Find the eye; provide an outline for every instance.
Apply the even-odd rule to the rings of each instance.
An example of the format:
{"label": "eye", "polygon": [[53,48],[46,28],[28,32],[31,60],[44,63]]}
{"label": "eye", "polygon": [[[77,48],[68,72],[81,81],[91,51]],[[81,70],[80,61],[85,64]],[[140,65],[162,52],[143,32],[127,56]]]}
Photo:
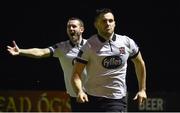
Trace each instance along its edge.
{"label": "eye", "polygon": [[76,28],[78,26],[74,25],[70,25],[68,26],[69,30],[71,28]]}
{"label": "eye", "polygon": [[104,23],[113,23],[115,21],[112,19],[105,19],[101,21]]}
{"label": "eye", "polygon": [[72,25],[71,27],[76,28],[77,26],[76,25]]}
{"label": "eye", "polygon": [[115,20],[112,19],[110,19],[109,22],[111,23]]}

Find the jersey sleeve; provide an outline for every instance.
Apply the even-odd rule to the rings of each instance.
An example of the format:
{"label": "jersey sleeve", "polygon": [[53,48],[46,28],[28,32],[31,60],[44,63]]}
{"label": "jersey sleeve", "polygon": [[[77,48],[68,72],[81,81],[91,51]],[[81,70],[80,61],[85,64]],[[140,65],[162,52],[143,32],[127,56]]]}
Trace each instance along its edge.
{"label": "jersey sleeve", "polygon": [[130,49],[129,47],[130,51],[130,58],[134,58],[138,55],[139,51],[139,47],[138,46],[135,42],[134,40],[129,38],[129,43],[130,47],[129,45]]}
{"label": "jersey sleeve", "polygon": [[61,50],[62,52],[61,47],[63,49],[64,48],[64,44],[62,43],[57,43],[54,45],[47,48],[49,48],[51,57],[60,57],[61,55]]}

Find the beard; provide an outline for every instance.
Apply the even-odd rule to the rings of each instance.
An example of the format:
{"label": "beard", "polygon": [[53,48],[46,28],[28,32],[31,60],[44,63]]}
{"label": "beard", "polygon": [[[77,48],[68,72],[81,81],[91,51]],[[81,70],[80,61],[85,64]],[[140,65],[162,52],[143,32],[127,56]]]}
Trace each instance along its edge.
{"label": "beard", "polygon": [[72,34],[71,33],[70,39],[74,44],[78,43],[79,39],[80,36],[76,33]]}
{"label": "beard", "polygon": [[75,32],[71,32],[70,34],[69,32],[70,36],[74,36],[76,33]]}

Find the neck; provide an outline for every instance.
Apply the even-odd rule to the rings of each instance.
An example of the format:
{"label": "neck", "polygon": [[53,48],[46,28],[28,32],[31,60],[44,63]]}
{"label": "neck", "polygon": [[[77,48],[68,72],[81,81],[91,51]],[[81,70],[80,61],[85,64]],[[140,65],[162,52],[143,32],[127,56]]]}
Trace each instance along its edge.
{"label": "neck", "polygon": [[72,46],[79,45],[80,45],[82,41],[82,37],[80,38],[76,41],[74,41],[70,40],[70,42]]}
{"label": "neck", "polygon": [[75,44],[79,45],[81,43],[82,39],[82,37],[80,37],[79,40],[78,40],[73,44],[77,45]]}
{"label": "neck", "polygon": [[113,32],[112,34],[111,34],[107,36],[108,35],[104,35],[98,34],[106,40],[111,40],[114,34]]}

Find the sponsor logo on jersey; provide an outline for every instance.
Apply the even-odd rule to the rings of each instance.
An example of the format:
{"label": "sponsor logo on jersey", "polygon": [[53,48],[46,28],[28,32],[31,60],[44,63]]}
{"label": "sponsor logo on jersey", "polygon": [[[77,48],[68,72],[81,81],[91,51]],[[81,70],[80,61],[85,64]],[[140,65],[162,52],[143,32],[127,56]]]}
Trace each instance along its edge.
{"label": "sponsor logo on jersey", "polygon": [[121,60],[120,56],[108,56],[104,58],[102,62],[103,67],[109,69],[114,69],[119,67],[120,65],[121,67],[122,62],[122,58]]}

